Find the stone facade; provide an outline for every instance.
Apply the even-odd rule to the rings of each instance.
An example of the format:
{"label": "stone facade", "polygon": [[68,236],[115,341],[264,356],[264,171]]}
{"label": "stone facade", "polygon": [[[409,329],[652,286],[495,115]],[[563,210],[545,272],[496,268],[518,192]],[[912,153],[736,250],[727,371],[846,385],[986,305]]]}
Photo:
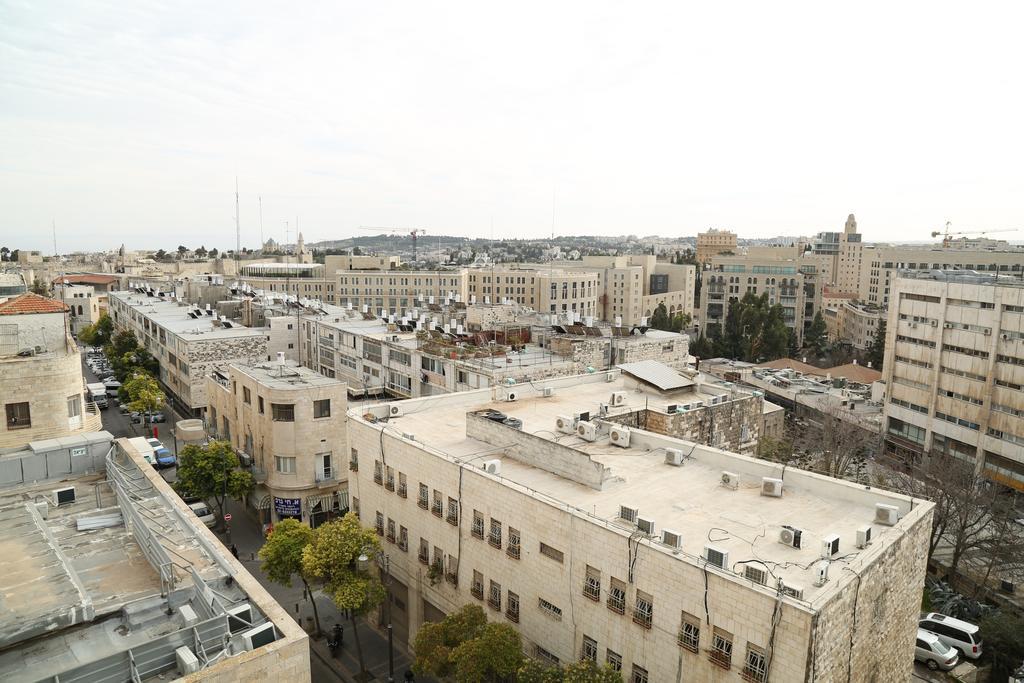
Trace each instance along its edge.
{"label": "stone facade", "polygon": [[763,397],[744,393],[725,402],[686,411],[669,414],[659,409],[649,409],[608,417],[610,421],[683,440],[712,446],[735,452],[749,454],[755,451],[761,434]]}

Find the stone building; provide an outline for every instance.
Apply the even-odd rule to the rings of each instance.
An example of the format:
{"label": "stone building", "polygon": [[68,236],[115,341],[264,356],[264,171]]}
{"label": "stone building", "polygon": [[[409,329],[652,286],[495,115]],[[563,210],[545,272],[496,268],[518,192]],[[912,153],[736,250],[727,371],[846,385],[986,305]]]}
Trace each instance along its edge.
{"label": "stone building", "polygon": [[207,377],[207,424],[212,435],[230,442],[245,462],[250,462],[258,485],[252,501],[266,524],[292,517],[315,527],[348,508],[345,486],[346,477],[344,446],[347,441],[347,395],[344,383],[280,358],[274,362],[234,363],[213,370]]}
{"label": "stone building", "polygon": [[829,339],[850,344],[854,349],[865,350],[871,347],[886,315],[885,311],[874,305],[862,304],[855,301],[845,301],[838,306],[824,308],[823,312]]}
{"label": "stone building", "polygon": [[94,324],[107,309],[107,296],[96,292],[92,286],[72,284],[54,284],[53,298],[62,302],[68,306],[70,324],[72,333],[76,335],[84,328]]}
{"label": "stone building", "polygon": [[614,423],[615,414],[645,409],[651,397],[628,389],[617,370],[508,388],[495,388],[366,407],[350,412],[350,496],[361,520],[381,535],[391,571],[391,614],[396,640],[410,640],[424,622],[437,620],[467,604],[482,604],[492,619],[517,628],[529,655],[550,663],[587,659],[612,665],[632,681],[715,680],[779,681],[852,680],[869,672],[878,681],[909,681],[932,510],[932,504],[713,448]]}
{"label": "stone building", "polygon": [[19,447],[31,442],[74,435],[101,429],[101,420],[95,405],[85,401],[81,361],[77,346],[67,331],[67,305],[29,292],[0,302],[0,399],[4,412],[4,425],[0,433],[0,448]]}
{"label": "stone building", "polygon": [[722,254],[737,252],[737,235],[731,231],[713,229],[697,234],[696,249],[696,261],[702,265],[710,263],[711,257]]}

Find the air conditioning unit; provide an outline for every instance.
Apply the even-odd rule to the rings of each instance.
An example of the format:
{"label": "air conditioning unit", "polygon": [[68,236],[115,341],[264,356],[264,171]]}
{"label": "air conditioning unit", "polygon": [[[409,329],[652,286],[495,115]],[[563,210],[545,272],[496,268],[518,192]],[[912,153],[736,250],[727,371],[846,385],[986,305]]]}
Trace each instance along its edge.
{"label": "air conditioning unit", "polygon": [[637,522],[638,516],[638,509],[625,506],[620,506],[619,514],[619,518],[634,524]]}
{"label": "air conditioning unit", "polygon": [[653,536],[655,533],[655,520],[638,517],[636,523],[639,530],[645,534]]}
{"label": "air conditioning unit", "polygon": [[878,503],[875,506],[875,517],[874,522],[877,524],[892,526],[899,522],[899,507],[891,505]]}
{"label": "air conditioning unit", "polygon": [[703,556],[707,563],[720,568],[725,569],[728,567],[728,552],[709,545],[704,547],[704,554]]}
{"label": "air conditioning unit", "polygon": [[255,620],[255,613],[249,603],[243,603],[227,609],[229,631],[233,634],[253,627]]}
{"label": "air conditioning unit", "polygon": [[691,404],[687,403],[688,404],[683,404],[677,408],[681,412],[687,412],[692,409],[691,408]]}
{"label": "air conditioning unit", "polygon": [[188,604],[179,606],[178,611],[182,619],[183,626],[186,628],[190,628],[196,625],[199,621],[198,616],[193,608]]}
{"label": "air conditioning unit", "polygon": [[821,557],[824,559],[830,559],[839,552],[839,544],[840,538],[836,533],[823,538],[822,543]]}
{"label": "air conditioning unit", "polygon": [[555,395],[555,387],[543,387],[542,392],[543,397],[550,397]]}
{"label": "air conditioning unit", "polygon": [[250,651],[268,644],[275,641],[277,638],[276,630],[272,622],[268,622],[259,626],[244,632],[240,636],[244,645],[244,649]]}
{"label": "air conditioning unit", "polygon": [[612,444],[618,446],[625,448],[628,448],[630,443],[630,432],[628,428],[622,427],[612,427],[610,431],[610,439]]}
{"label": "air conditioning unit", "polygon": [[768,575],[765,569],[748,565],[744,565],[744,577],[753,582],[762,585],[766,585]]}
{"label": "air conditioning unit", "polygon": [[252,456],[244,452],[238,451],[237,455],[239,462],[242,467],[248,467],[252,465]]}
{"label": "air conditioning unit", "polygon": [[501,461],[496,459],[492,460],[488,460],[481,463],[481,469],[490,474],[497,475],[501,475]]}
{"label": "air conditioning unit", "polygon": [[824,585],[828,580],[828,573],[829,561],[821,561],[817,568],[817,573],[815,581],[815,586],[820,587]]}
{"label": "air conditioning unit", "polygon": [[911,324],[910,322],[910,328],[915,329],[919,326],[918,325],[916,322],[912,322]]}
{"label": "air conditioning unit", "polygon": [[1000,579],[1000,590],[1005,593],[1012,594],[1015,592],[1015,584],[1013,580],[1005,578]]}
{"label": "air conditioning unit", "polygon": [[505,391],[503,396],[503,400],[509,402],[517,401],[519,397],[518,395],[518,391],[509,389]]}
{"label": "air conditioning unit", "polygon": [[739,475],[735,473],[722,470],[720,482],[725,487],[733,490],[737,490],[739,485],[740,479]]}
{"label": "air conditioning unit", "polygon": [[671,404],[667,406],[667,414],[674,414],[679,411],[678,410],[678,405],[676,404]]}
{"label": "air conditioning unit", "polygon": [[682,466],[684,458],[682,451],[678,449],[666,448],[665,459],[666,464],[678,467]]}
{"label": "air conditioning unit", "polygon": [[1010,335],[1005,333],[1004,333],[1000,335],[1000,336],[1003,341],[1006,341],[1010,339]]}
{"label": "air conditioning unit", "polygon": [[785,545],[798,549],[801,547],[802,537],[802,530],[792,527],[788,525],[784,525],[779,534],[779,542]]}
{"label": "air conditioning unit", "polygon": [[182,646],[175,649],[175,659],[178,672],[183,676],[195,673],[199,671],[200,662],[197,657],[189,647]]}
{"label": "air conditioning unit", "polygon": [[624,405],[626,401],[627,396],[627,392],[623,391],[614,391],[611,395],[610,404],[613,406],[617,406]]}
{"label": "air conditioning unit", "polygon": [[983,335],[986,336],[990,336],[991,334],[991,328],[984,328],[983,331]]}
{"label": "air conditioning unit", "polygon": [[576,432],[576,420],[568,416],[561,415],[556,418],[556,427],[559,432],[567,434],[571,434]]}
{"label": "air conditioning unit", "polygon": [[952,323],[947,322],[943,324],[944,328],[945,329],[952,329],[953,327]]}
{"label": "air conditioning unit", "polygon": [[938,323],[938,321],[936,320],[931,320],[930,323],[932,327],[937,327]]}
{"label": "air conditioning unit", "polygon": [[676,532],[665,529],[662,532],[662,537],[661,542],[665,545],[677,549],[681,548],[681,535]]}
{"label": "air conditioning unit", "polygon": [[76,501],[75,487],[65,487],[67,488],[56,489],[52,491],[54,501],[56,506],[73,503]]}
{"label": "air conditioning unit", "polygon": [[762,477],[761,496],[781,497],[783,493],[783,482],[781,479],[766,477]]}
{"label": "air conditioning unit", "polygon": [[872,537],[872,527],[868,524],[857,529],[856,534],[856,548],[865,548],[871,543]]}
{"label": "air conditioning unit", "polygon": [[389,412],[390,416],[397,416],[401,415],[401,409],[399,405],[391,405],[389,408]]}
{"label": "air conditioning unit", "polygon": [[791,585],[787,585],[780,579],[778,583],[781,593],[799,600],[803,600],[803,588],[801,587]]}
{"label": "air conditioning unit", "polygon": [[596,425],[590,422],[584,422],[580,421],[577,426],[576,432],[579,437],[587,441],[594,442],[597,438],[597,430]]}

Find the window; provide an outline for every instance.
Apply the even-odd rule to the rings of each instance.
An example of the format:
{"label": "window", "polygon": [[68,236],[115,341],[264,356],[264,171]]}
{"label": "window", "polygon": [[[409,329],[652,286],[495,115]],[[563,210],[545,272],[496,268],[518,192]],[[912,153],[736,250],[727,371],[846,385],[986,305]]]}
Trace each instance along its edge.
{"label": "window", "polygon": [[374,460],[374,482],[379,485],[383,485],[383,463],[379,460]]}
{"label": "window", "polygon": [[423,509],[427,509],[429,506],[429,490],[426,484],[420,483],[419,486],[418,502],[418,506]]}
{"label": "window", "polygon": [[712,648],[709,655],[711,661],[724,669],[728,669],[731,667],[732,645],[732,634],[716,627],[713,630]]}
{"label": "window", "polygon": [[30,407],[28,402],[13,403],[6,404],[6,419],[7,429],[11,430],[27,428],[31,427]]}
{"label": "window", "polygon": [[500,521],[494,519],[490,519],[490,532],[488,538],[488,543],[493,547],[500,549],[502,546],[502,525]]}
{"label": "window", "polygon": [[539,645],[535,645],[534,650],[536,658],[540,660],[544,663],[550,666],[555,667],[559,666],[560,662],[559,658],[555,655]]}
{"label": "window", "polygon": [[509,535],[506,553],[511,558],[516,560],[520,559],[520,532],[516,529],[509,527]]}
{"label": "window", "polygon": [[408,551],[408,531],[406,527],[400,525],[399,529],[398,546],[402,551]]}
{"label": "window", "polygon": [[431,513],[438,517],[442,517],[443,511],[442,495],[440,491],[434,489],[433,494],[433,502],[431,508]]}
{"label": "window", "polygon": [[429,564],[429,555],[430,549],[429,542],[425,539],[421,537],[418,554],[418,559],[421,563],[425,565]]}
{"label": "window", "polygon": [[395,491],[395,474],[394,470],[391,466],[387,466],[386,469],[385,488],[390,491]]}
{"label": "window", "polygon": [[285,474],[296,474],[296,457],[286,457],[276,456],[275,459],[276,471]]}
{"label": "window", "polygon": [[636,601],[633,616],[633,621],[645,628],[650,629],[652,624],[653,610],[653,597],[640,591],[637,591]]}
{"label": "window", "polygon": [[647,670],[634,663],[632,666],[632,673],[630,683],[648,683],[648,674]]}
{"label": "window", "polygon": [[600,602],[601,584],[601,576],[600,571],[588,565],[586,568],[586,576],[583,591],[583,595],[597,602]]}
{"label": "window", "polygon": [[447,502],[447,513],[446,520],[454,526],[457,526],[459,517],[458,510],[458,501],[452,497],[448,497]]}
{"label": "window", "polygon": [[78,417],[81,415],[81,395],[76,394],[67,398],[68,416],[69,418]]}
{"label": "window", "polygon": [[396,524],[393,519],[389,518],[387,521],[387,528],[386,539],[390,542],[394,543],[397,541]]}
{"label": "window", "polygon": [[765,653],[763,649],[748,643],[743,673],[743,679],[756,683],[764,683],[767,679],[767,663]]}
{"label": "window", "polygon": [[294,420],[294,404],[279,404],[271,403],[272,413],[272,421],[293,422]]}
{"label": "window", "polygon": [[251,392],[249,388],[243,386],[243,402],[246,404],[251,404]]}
{"label": "window", "polygon": [[581,654],[581,660],[595,662],[597,661],[597,641],[584,634],[583,638]]}
{"label": "window", "polygon": [[700,620],[696,616],[683,612],[678,642],[681,647],[695,653],[699,652],[700,634]]}
{"label": "window", "polygon": [[564,554],[560,551],[549,546],[541,541],[540,546],[540,553],[562,564],[564,560]]}
{"label": "window", "polygon": [[350,452],[350,456],[349,469],[352,471],[358,471],[358,449],[352,448]]}
{"label": "window", "polygon": [[510,591],[507,594],[506,611],[505,613],[507,618],[514,623],[518,623],[519,619],[519,595]]}
{"label": "window", "polygon": [[399,475],[399,480],[397,493],[400,497],[405,498],[407,497],[407,479],[405,474],[400,472]]}
{"label": "window", "polygon": [[258,406],[258,410],[259,414],[264,414],[265,412],[264,401],[263,397],[259,396],[257,398]]}
{"label": "window", "polygon": [[383,514],[378,510],[375,515],[375,530],[378,536],[384,536],[384,518]]}
{"label": "window", "polygon": [[606,662],[611,669],[615,671],[621,671],[622,667],[622,658],[620,654],[608,649],[606,651]]}
{"label": "window", "polygon": [[624,614],[626,594],[626,585],[613,577],[611,581],[607,603],[609,609],[620,614]]}
{"label": "window", "polygon": [[502,590],[501,585],[493,580],[490,581],[489,590],[488,605],[493,609],[497,611],[501,611],[501,604]]}
{"label": "window", "polygon": [[483,540],[484,536],[484,518],[482,513],[474,509],[473,514],[473,521],[471,529],[471,535],[476,538]]}
{"label": "window", "polygon": [[322,399],[313,401],[313,418],[326,418],[331,416],[331,399]]}
{"label": "window", "polygon": [[562,616],[562,610],[558,607],[543,598],[538,598],[538,605],[542,612],[546,613],[549,616],[558,620],[561,620]]}
{"label": "window", "polygon": [[471,586],[471,594],[476,598],[480,600],[484,600],[483,593],[483,576],[479,571],[475,570],[473,572],[473,578]]}

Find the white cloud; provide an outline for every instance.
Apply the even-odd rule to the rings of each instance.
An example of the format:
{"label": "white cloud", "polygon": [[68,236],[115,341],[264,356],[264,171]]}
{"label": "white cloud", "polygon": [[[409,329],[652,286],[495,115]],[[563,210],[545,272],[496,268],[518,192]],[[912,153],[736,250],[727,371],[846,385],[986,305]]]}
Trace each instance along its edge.
{"label": "white cloud", "polygon": [[44,3],[0,1],[0,243],[46,249],[50,218],[58,220],[62,248],[199,244],[229,248],[234,242],[232,191],[236,173],[242,185],[244,242],[258,241],[257,194],[263,194],[266,232],[283,239],[283,223],[299,217],[307,240],[349,236],[359,224],[424,226],[436,233],[488,234],[493,217],[496,235],[545,235],[550,231],[552,190],[559,232],[691,234],[710,225],[731,227],[746,236],[808,233],[837,228],[852,210],[869,239],[922,239],[949,218],[961,229],[1024,227],[1022,99],[1017,72],[1024,57],[1015,33],[1023,12],[1015,5],[862,4],[841,8],[818,4],[569,3],[229,3],[167,2]]}

